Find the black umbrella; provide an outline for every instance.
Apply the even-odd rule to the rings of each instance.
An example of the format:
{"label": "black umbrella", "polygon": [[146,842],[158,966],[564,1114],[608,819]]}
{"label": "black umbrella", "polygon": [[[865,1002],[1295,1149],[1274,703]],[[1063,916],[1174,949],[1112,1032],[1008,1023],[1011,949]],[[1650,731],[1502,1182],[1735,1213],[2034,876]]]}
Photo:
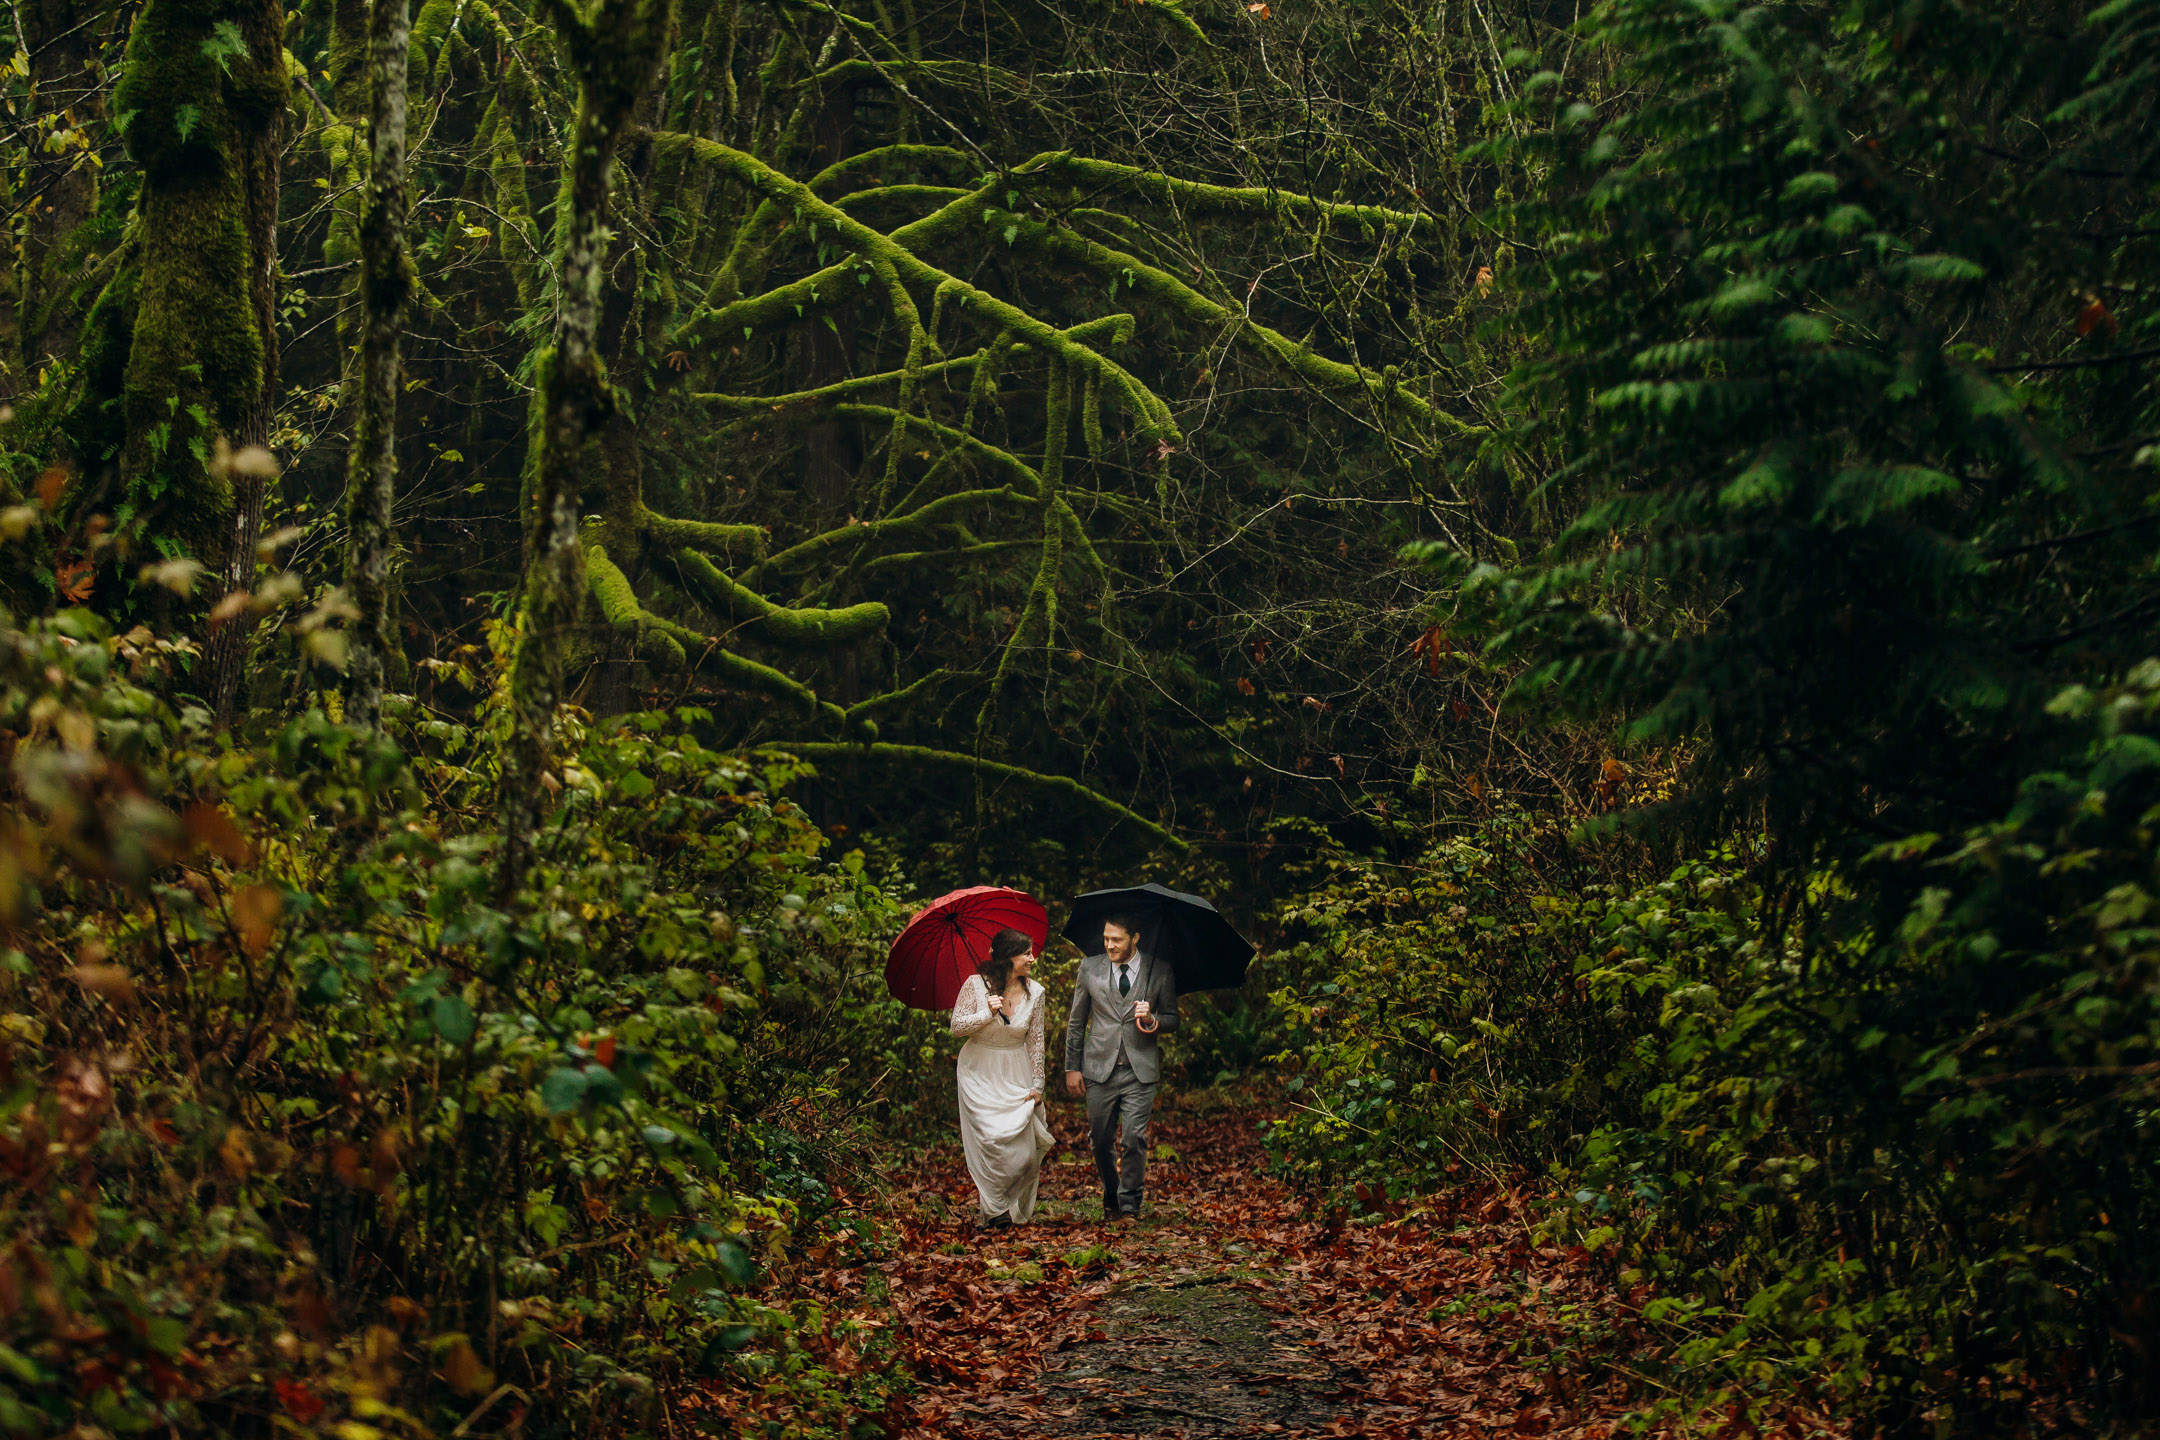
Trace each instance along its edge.
{"label": "black umbrella", "polygon": [[1170,962],[1179,994],[1240,986],[1255,950],[1206,899],[1151,883],[1140,886],[1089,892],[1074,900],[1071,915],[1061,933],[1088,955],[1102,953],[1104,921],[1124,914],[1139,924],[1141,952]]}

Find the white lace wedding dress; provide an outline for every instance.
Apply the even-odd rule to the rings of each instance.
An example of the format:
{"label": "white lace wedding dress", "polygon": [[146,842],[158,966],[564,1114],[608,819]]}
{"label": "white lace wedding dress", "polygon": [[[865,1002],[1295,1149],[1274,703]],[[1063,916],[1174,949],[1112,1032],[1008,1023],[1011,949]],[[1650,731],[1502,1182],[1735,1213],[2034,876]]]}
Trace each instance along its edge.
{"label": "white lace wedding dress", "polygon": [[979,976],[971,976],[963,985],[950,1020],[953,1034],[967,1038],[957,1063],[959,1119],[964,1153],[985,1217],[1008,1215],[1014,1223],[1027,1223],[1036,1208],[1041,1161],[1054,1143],[1041,1102],[1029,1095],[1043,1089],[1045,1074],[1043,986],[1029,979],[1025,1001],[1002,1023],[988,1007],[986,986]]}

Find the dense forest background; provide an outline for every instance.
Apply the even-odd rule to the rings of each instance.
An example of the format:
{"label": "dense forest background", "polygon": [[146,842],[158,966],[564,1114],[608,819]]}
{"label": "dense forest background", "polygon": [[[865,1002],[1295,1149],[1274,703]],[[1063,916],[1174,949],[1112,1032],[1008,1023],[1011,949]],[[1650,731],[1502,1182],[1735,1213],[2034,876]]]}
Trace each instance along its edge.
{"label": "dense forest background", "polygon": [[1750,1430],[1767,1414],[1889,1434],[2138,1433],[2160,1418],[2160,649],[2159,7],[2150,0],[1604,0],[1080,0],[1063,6],[879,0],[23,0],[3,16],[0,293],[0,1429],[10,1433],[660,1434],[686,1392],[728,1395],[744,1435],[898,1433],[911,1358],[795,1283],[803,1255],[877,1251],[875,1148],[938,1131],[951,1110],[942,1023],[884,998],[882,947],[924,897],[986,879],[1053,895],[1130,876],[1213,893],[1264,946],[1245,991],[1202,999],[1176,1047],[1184,1087],[1223,1084],[1269,1113],[1271,1162],[1325,1205],[1373,1215],[1473,1182],[1535,1185],[1540,1242],[1580,1247],[1635,1307],[1626,1353],[1596,1313],[1573,1340],[1658,1422]]}

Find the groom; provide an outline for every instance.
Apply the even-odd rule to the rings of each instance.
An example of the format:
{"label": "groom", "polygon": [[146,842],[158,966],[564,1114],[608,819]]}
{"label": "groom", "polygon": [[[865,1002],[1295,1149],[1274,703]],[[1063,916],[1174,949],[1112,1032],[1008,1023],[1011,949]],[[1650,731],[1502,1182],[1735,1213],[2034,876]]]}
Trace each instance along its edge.
{"label": "groom", "polygon": [[[1094,1158],[1104,1187],[1104,1219],[1138,1217],[1143,1199],[1148,1127],[1160,1066],[1159,1035],[1178,1028],[1177,990],[1169,966],[1139,953],[1137,920],[1124,915],[1103,923],[1103,953],[1085,958],[1079,967],[1065,1044],[1066,1085],[1070,1094],[1085,1095]],[[1136,1022],[1152,1019],[1150,1034]],[[1122,1124],[1122,1147],[1114,1143]]]}

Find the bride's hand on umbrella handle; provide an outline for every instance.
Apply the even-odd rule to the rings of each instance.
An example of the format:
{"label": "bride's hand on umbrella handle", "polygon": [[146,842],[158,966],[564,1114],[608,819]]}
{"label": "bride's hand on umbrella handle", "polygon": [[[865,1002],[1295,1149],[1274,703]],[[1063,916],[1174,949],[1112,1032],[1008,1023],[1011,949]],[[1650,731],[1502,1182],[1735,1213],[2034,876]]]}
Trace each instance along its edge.
{"label": "bride's hand on umbrella handle", "polygon": [[1002,1014],[1004,1003],[1004,996],[993,994],[986,997],[986,1002],[989,1010],[994,1014]]}

